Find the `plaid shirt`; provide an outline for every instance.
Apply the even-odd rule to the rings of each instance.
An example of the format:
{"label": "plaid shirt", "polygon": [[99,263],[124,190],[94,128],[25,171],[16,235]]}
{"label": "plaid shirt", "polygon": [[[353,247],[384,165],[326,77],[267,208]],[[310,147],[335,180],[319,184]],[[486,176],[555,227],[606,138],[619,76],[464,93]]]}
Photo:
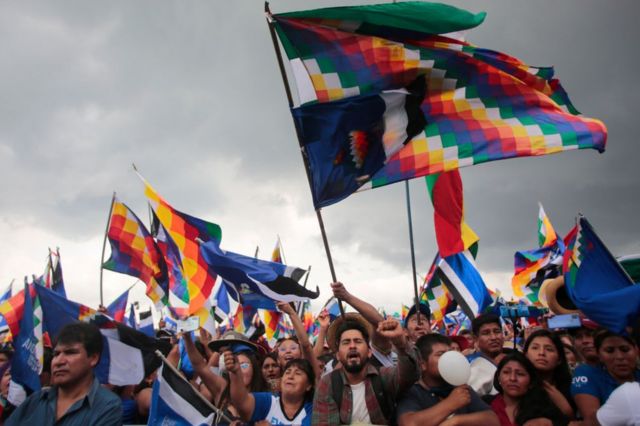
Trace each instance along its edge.
{"label": "plaid shirt", "polygon": [[[417,366],[412,350],[409,355],[399,355],[397,367],[383,367],[378,370],[370,364],[366,365],[365,390],[365,401],[372,424],[388,424],[391,419],[386,419],[377,400],[370,378],[375,375],[380,375],[382,386],[386,397],[395,401],[399,394],[410,387],[418,379]],[[353,406],[352,391],[343,370],[339,368],[338,373],[344,385],[342,397],[339,408],[333,397],[331,374],[327,374],[321,379],[316,388],[313,405],[312,420],[312,425],[327,425],[350,424]]]}

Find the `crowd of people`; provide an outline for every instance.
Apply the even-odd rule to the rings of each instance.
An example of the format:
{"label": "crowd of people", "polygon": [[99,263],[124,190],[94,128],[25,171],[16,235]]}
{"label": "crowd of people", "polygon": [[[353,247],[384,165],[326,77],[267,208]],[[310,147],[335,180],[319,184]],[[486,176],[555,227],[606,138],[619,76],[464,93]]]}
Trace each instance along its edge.
{"label": "crowd of people", "polygon": [[[263,336],[247,337],[232,330],[215,337],[201,329],[194,337],[189,332],[175,335],[161,328],[157,337],[171,340],[173,347],[167,358],[208,401],[223,412],[233,425],[254,424],[305,425],[373,424],[422,425],[640,425],[640,378],[637,328],[619,335],[595,326],[553,330],[538,326],[525,328],[521,347],[512,342],[503,320],[495,314],[484,314],[473,319],[471,328],[449,336],[432,331],[428,305],[414,305],[402,322],[385,317],[370,304],[350,292],[340,283],[332,283],[333,293],[356,310],[331,320],[326,310],[318,315],[319,331],[313,344],[296,312],[289,304],[279,303],[278,308],[291,319],[295,334],[279,339],[272,348]],[[154,373],[137,386],[118,387],[99,384],[93,373],[102,349],[101,334],[95,326],[85,323],[68,324],[57,337],[51,355],[46,357],[42,378],[43,390],[24,397],[21,403],[13,404],[7,400],[11,376],[9,347],[0,352],[0,402],[3,407],[2,420],[5,425],[91,425],[146,424],[151,409]],[[462,352],[471,364],[468,383],[454,387],[444,379],[439,368],[439,357],[451,350]]]}

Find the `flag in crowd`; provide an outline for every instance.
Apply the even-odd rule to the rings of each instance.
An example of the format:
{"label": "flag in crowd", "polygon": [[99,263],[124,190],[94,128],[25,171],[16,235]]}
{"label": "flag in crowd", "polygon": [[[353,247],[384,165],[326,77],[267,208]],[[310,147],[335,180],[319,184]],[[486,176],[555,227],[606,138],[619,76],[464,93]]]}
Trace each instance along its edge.
{"label": "flag in crowd", "polygon": [[125,313],[128,302],[130,288],[129,288],[119,296],[110,304],[106,308],[107,312],[111,318],[118,322],[124,322]]}
{"label": "flag in crowd", "polygon": [[112,210],[107,233],[111,249],[110,258],[103,263],[103,268],[109,270],[133,276],[139,279],[146,284],[146,294],[159,309],[166,304],[167,292],[165,274],[163,270],[163,259],[155,241],[140,219],[123,203],[114,196],[112,206]]}
{"label": "flag in crowd", "polygon": [[42,311],[37,293],[32,295],[30,287],[34,287],[34,283],[30,285],[26,285],[23,292],[24,296],[23,314],[20,323],[20,331],[15,337],[15,353],[11,361],[11,380],[32,392],[40,389],[40,374],[42,371],[44,361],[43,357],[44,351],[43,331],[42,322]]}
{"label": "flag in crowd", "polygon": [[[389,24],[377,23],[375,34],[367,34],[355,10],[349,17],[350,25],[340,25],[341,18],[336,14],[333,24],[316,16],[316,11],[272,15],[276,29],[290,63],[302,105],[292,109],[301,143],[308,157],[314,205],[318,208],[338,202],[358,190],[501,159],[550,154],[569,150],[591,148],[604,152],[607,133],[603,122],[580,115],[569,99],[550,67],[532,67],[506,54],[476,47],[462,41],[427,33],[394,31],[408,23],[394,13],[404,10],[402,5],[388,5]],[[392,104],[379,99],[389,95],[392,90],[397,109],[389,109],[399,117],[406,105],[405,120],[417,125],[419,119],[412,114],[414,103],[418,101],[425,125],[419,131],[397,128],[400,137],[383,142],[379,134],[370,130],[383,123],[377,118]],[[476,27],[483,19],[470,19],[458,24],[458,30]],[[427,87],[423,98],[409,87]],[[321,116],[327,118],[321,126]]]}
{"label": "flag in crowd", "polygon": [[216,246],[220,244],[222,233],[220,226],[178,211],[165,201],[151,186],[145,179],[140,176],[145,185],[145,194],[150,203],[151,207],[170,237],[178,248],[183,277],[186,283],[188,298],[188,313],[193,314],[203,307],[206,301],[211,295],[217,275],[204,260],[200,248],[200,242],[210,243]]}
{"label": "flag in crowd", "polygon": [[553,278],[561,274],[562,259],[565,248],[563,240],[559,239],[541,203],[539,203],[538,226],[538,236],[539,248],[525,251],[517,251],[514,256],[515,272],[512,281],[512,287],[515,296],[531,305],[540,306],[538,294],[543,281],[549,278]]}
{"label": "flag in crowd", "polygon": [[568,235],[567,249],[564,255],[563,268],[567,292],[578,309],[591,319],[600,325],[616,333],[621,333],[625,331],[625,327],[632,326],[640,315],[640,285],[635,285],[630,277],[601,241],[585,217],[580,216],[577,220],[575,228]]}

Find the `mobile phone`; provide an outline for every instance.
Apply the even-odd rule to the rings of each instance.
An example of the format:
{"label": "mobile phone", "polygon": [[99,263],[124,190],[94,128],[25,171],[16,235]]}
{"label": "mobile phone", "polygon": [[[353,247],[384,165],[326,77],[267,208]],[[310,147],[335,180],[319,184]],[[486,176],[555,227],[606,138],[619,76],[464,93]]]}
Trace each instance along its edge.
{"label": "mobile phone", "polygon": [[561,315],[557,315],[549,318],[547,324],[549,329],[560,328],[577,328],[582,326],[580,318],[578,314],[565,314]]}

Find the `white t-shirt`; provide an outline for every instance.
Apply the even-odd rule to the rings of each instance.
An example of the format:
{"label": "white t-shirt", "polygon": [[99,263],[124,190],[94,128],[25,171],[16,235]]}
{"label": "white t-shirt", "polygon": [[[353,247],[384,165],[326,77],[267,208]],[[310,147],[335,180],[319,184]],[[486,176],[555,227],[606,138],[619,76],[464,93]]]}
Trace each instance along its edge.
{"label": "white t-shirt", "polygon": [[640,383],[636,382],[629,382],[621,385],[612,392],[605,404],[598,409],[597,414],[597,419],[602,426],[625,426],[640,425]]}
{"label": "white t-shirt", "polygon": [[352,393],[353,402],[352,411],[351,423],[361,423],[370,424],[370,418],[365,399],[365,383],[364,381],[356,385],[350,385]]}
{"label": "white t-shirt", "polygon": [[273,425],[297,425],[310,426],[311,422],[312,406],[312,401],[309,401],[304,404],[292,419],[289,419],[283,411],[281,402],[279,397],[267,392],[252,393],[255,399],[255,406],[251,421],[254,422],[262,420],[266,420]]}

